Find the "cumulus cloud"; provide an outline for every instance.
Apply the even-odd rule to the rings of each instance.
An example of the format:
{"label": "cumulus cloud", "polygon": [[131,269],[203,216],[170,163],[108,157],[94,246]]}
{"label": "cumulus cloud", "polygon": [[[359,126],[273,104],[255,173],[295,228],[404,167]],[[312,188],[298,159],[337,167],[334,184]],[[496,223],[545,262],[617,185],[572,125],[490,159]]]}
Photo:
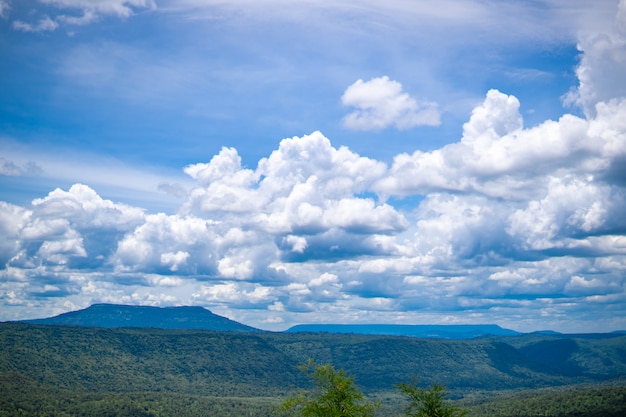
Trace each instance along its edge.
{"label": "cumulus cloud", "polygon": [[[112,247],[128,229],[142,222],[144,215],[142,210],[104,200],[88,187],[77,183],[67,191],[56,189],[44,198],[34,200],[30,209],[19,210],[5,205],[4,218],[12,219],[14,226],[4,236],[4,244],[13,248],[8,253],[9,258],[3,264],[5,268],[37,268],[47,265],[64,265],[69,263],[73,268],[85,263],[90,268],[103,263],[110,254]],[[14,217],[19,214],[19,221]]]}
{"label": "cumulus cloud", "polygon": [[575,175],[604,175],[615,159],[623,158],[624,136],[613,128],[623,124],[617,120],[626,109],[624,100],[615,100],[597,105],[600,112],[596,118],[588,120],[565,114],[559,121],[548,121],[529,129],[522,129],[522,119],[518,112],[519,102],[515,97],[508,96],[496,90],[492,90],[487,93],[484,103],[475,108],[469,121],[464,126],[464,132],[462,140],[431,152],[416,151],[412,154],[401,154],[396,156],[388,175],[374,184],[373,188],[383,195],[399,195],[422,194],[438,190],[452,192],[474,192],[508,199],[529,198],[542,195],[547,190],[550,174],[561,175],[566,172]]}
{"label": "cumulus cloud", "polygon": [[[216,216],[223,219],[248,213],[243,221],[246,226],[279,236],[299,234],[310,235],[322,234],[330,229],[338,229],[353,233],[394,233],[408,226],[403,216],[387,204],[378,204],[369,198],[357,198],[356,195],[367,190],[371,184],[385,172],[385,164],[359,156],[344,147],[337,149],[319,132],[300,138],[284,139],[276,150],[267,158],[262,159],[255,170],[242,167],[240,157],[235,149],[225,148],[208,163],[189,166],[184,170],[204,186],[192,189],[188,202],[183,208],[182,212]],[[301,239],[298,245],[298,251],[304,251],[307,246]]]}
{"label": "cumulus cloud", "polygon": [[566,104],[580,106],[587,116],[595,116],[597,103],[608,101],[613,98],[626,96],[626,81],[623,75],[626,71],[626,11],[626,0],[621,0],[619,4],[613,27],[605,28],[608,32],[584,34],[579,41],[578,49],[582,52],[580,62],[576,70],[579,85],[567,94],[564,98]]}
{"label": "cumulus cloud", "polygon": [[348,87],[341,98],[342,105],[356,108],[353,112],[344,117],[343,122],[344,126],[353,130],[370,130],[377,131],[393,126],[400,130],[404,130],[423,125],[436,126],[440,124],[440,114],[436,104],[429,102],[418,102],[407,93],[403,92],[402,86],[399,82],[391,80],[386,75],[365,82],[360,79]]}

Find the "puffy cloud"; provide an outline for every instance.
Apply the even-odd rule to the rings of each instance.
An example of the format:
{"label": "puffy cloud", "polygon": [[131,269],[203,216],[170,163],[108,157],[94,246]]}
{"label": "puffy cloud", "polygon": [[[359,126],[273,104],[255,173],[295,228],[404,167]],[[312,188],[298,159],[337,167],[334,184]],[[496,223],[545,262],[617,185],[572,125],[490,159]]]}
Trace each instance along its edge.
{"label": "puffy cloud", "polygon": [[462,140],[431,152],[417,151],[411,155],[401,154],[396,156],[388,175],[374,184],[373,189],[384,195],[399,195],[422,194],[434,191],[471,192],[508,199],[530,198],[543,195],[549,184],[548,177],[553,174],[561,176],[567,173],[578,175],[605,175],[610,166],[619,171],[614,162],[623,156],[626,139],[623,132],[623,122],[617,120],[624,114],[626,101],[614,100],[599,104],[597,117],[587,120],[566,114],[558,121],[548,121],[529,129],[522,129],[522,123],[518,111],[519,104],[516,98],[491,90],[487,95],[483,104],[474,109],[469,122],[464,125],[464,134]]}
{"label": "puffy cloud", "polygon": [[119,242],[112,258],[117,270],[121,272],[135,271],[163,273],[167,274],[172,272],[192,274],[214,274],[216,261],[214,252],[215,242],[219,239],[213,228],[213,222],[194,217],[168,216],[161,213],[147,216],[144,223],[125,235]]}
{"label": "puffy cloud", "polygon": [[[293,235],[289,239],[293,240],[297,234],[312,235],[323,233],[330,229],[340,229],[353,233],[393,233],[403,230],[407,225],[405,218],[388,204],[377,204],[370,198],[356,198],[385,172],[385,164],[359,156],[344,147],[337,149],[319,132],[300,138],[284,139],[270,156],[261,160],[256,170],[242,168],[241,159],[235,149],[224,148],[207,164],[197,164],[186,167],[185,171],[203,186],[192,190],[188,202],[181,211],[225,219],[245,213],[252,213],[239,220],[249,227],[275,235]],[[298,251],[305,250],[306,246],[301,238],[298,245]]]}
{"label": "puffy cloud", "polygon": [[12,241],[18,245],[11,245],[15,249],[11,258],[2,263],[5,268],[9,266],[34,267],[43,264],[66,264],[70,262],[78,263],[87,262],[90,268],[105,261],[105,257],[113,251],[118,239],[129,229],[141,223],[145,217],[142,210],[103,199],[92,189],[82,184],[75,184],[67,191],[56,189],[43,198],[33,200],[31,210],[20,210],[6,205],[2,213],[3,223],[8,221],[12,223],[11,230],[5,234],[7,241]]}
{"label": "puffy cloud", "polygon": [[232,282],[209,285],[205,285],[197,292],[193,294],[193,298],[198,301],[207,302],[213,304],[226,304],[241,308],[250,308],[270,305],[274,297],[272,288],[266,287],[259,284],[253,284]]}
{"label": "puffy cloud", "polygon": [[45,197],[33,200],[33,207],[38,217],[69,218],[83,225],[94,225],[98,226],[107,225],[115,227],[122,227],[129,222],[133,223],[143,218],[143,211],[132,207],[114,203],[109,200],[102,199],[92,188],[82,184],[73,184],[67,192],[57,188]]}
{"label": "puffy cloud", "polygon": [[402,85],[396,81],[390,80],[387,75],[364,82],[360,79],[346,89],[341,98],[343,105],[356,108],[355,110],[343,119],[344,126],[353,130],[381,130],[391,126],[402,130],[424,125],[436,126],[440,124],[440,115],[436,104],[429,102],[418,102],[403,91]]}
{"label": "puffy cloud", "polygon": [[596,113],[596,104],[615,98],[626,97],[626,81],[623,75],[626,71],[626,11],[626,0],[620,0],[616,17],[612,28],[603,28],[608,32],[586,34],[582,36],[578,44],[578,49],[582,52],[581,59],[576,71],[579,82],[578,87],[569,92],[564,98],[566,104],[575,104],[580,106],[588,116],[593,117]]}
{"label": "puffy cloud", "polygon": [[551,178],[545,198],[528,202],[527,206],[512,213],[510,217],[510,224],[507,230],[511,235],[520,238],[524,248],[529,249],[542,250],[562,246],[568,243],[562,239],[575,238],[581,239],[591,235],[602,233],[614,233],[626,226],[619,213],[626,207],[626,201],[623,190],[613,190],[608,185],[596,184],[584,178]]}
{"label": "puffy cloud", "polygon": [[0,269],[13,257],[17,254],[20,248],[20,232],[30,215],[29,211],[23,208],[0,201]]}

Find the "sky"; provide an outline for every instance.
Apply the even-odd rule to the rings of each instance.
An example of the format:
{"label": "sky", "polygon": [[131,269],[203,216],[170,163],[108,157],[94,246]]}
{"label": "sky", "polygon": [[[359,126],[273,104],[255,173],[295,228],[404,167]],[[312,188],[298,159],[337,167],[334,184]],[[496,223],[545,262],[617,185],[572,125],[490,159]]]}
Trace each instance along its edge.
{"label": "sky", "polygon": [[278,331],[300,323],[494,324],[520,331],[607,332],[626,328],[626,0],[352,0],[0,0],[0,321],[46,317],[104,302],[156,306],[197,305],[251,326]]}

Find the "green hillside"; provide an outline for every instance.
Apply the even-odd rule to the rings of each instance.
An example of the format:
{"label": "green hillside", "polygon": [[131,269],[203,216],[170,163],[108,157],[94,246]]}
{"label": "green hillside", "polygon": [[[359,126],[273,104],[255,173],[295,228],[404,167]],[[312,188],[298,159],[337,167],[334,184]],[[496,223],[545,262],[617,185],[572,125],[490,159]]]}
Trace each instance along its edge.
{"label": "green hillside", "polygon": [[251,415],[267,415],[280,398],[290,394],[298,387],[307,387],[307,381],[296,367],[310,358],[320,363],[331,363],[355,376],[356,383],[367,395],[382,399],[393,411],[399,401],[393,385],[417,377],[426,385],[436,381],[449,387],[451,398],[465,398],[541,388],[587,384],[612,383],[626,386],[626,335],[608,335],[593,338],[556,335],[527,335],[466,340],[445,340],[387,336],[311,333],[227,332],[197,330],[168,330],[137,328],[101,328],[37,325],[20,323],[0,323],[0,377],[3,387],[0,397],[0,415],[17,415],[7,411],[16,407],[56,407],[72,416],[88,402],[93,411],[103,407],[102,415],[168,415],[165,410],[181,407],[189,410],[216,407],[222,411],[208,415],[232,415],[224,410],[257,410]]}

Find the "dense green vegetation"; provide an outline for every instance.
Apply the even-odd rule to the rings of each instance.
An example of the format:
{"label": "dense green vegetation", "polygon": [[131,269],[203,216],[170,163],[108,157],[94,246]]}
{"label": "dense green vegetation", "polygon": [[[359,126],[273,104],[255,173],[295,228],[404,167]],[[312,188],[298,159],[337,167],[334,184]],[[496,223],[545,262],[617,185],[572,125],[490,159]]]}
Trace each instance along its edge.
{"label": "dense green vegetation", "polygon": [[313,384],[312,390],[298,392],[295,396],[289,397],[282,403],[279,411],[285,416],[304,417],[373,417],[380,404],[368,400],[355,384],[354,378],[346,374],[345,370],[337,370],[330,364],[318,365],[310,361],[300,369],[308,374]]}
{"label": "dense green vegetation", "polygon": [[584,389],[580,388],[554,391],[550,392],[538,391],[533,391],[503,396],[486,400],[470,401],[465,402],[470,412],[467,417],[489,416],[494,417],[513,417],[536,416],[561,417],[622,417],[626,415],[626,386],[618,387],[590,388]]}
{"label": "dense green vegetation", "polygon": [[417,381],[413,383],[401,383],[397,385],[398,388],[410,402],[405,411],[406,416],[411,417],[464,417],[468,411],[452,403],[444,400],[447,394],[444,386],[436,383],[432,387],[424,388],[418,386]]}
{"label": "dense green vegetation", "polygon": [[[309,359],[345,370],[368,398],[382,404],[375,416],[400,416],[406,404],[394,385],[418,376],[425,387],[439,382],[449,388],[452,399],[463,399],[471,417],[480,415],[507,416],[594,416],[601,411],[607,416],[626,415],[626,335],[587,336],[535,335],[484,338],[472,340],[442,340],[372,335],[205,331],[201,330],[166,330],[131,328],[114,329],[36,325],[20,323],[0,323],[0,416],[39,415],[105,416],[189,416],[272,415],[281,401],[301,389],[311,388],[307,378],[296,367]],[[587,384],[595,389],[602,384],[614,384],[599,390],[567,390],[548,393],[533,391],[542,388],[569,387]],[[522,391],[526,396],[509,395]]]}
{"label": "dense green vegetation", "polygon": [[279,398],[254,397],[250,398],[204,396],[166,392],[134,392],[130,393],[108,392],[77,392],[40,384],[17,373],[0,373],[0,417],[31,416],[89,417],[200,417],[213,416],[228,417],[243,416],[268,417],[273,415],[279,403]]}

